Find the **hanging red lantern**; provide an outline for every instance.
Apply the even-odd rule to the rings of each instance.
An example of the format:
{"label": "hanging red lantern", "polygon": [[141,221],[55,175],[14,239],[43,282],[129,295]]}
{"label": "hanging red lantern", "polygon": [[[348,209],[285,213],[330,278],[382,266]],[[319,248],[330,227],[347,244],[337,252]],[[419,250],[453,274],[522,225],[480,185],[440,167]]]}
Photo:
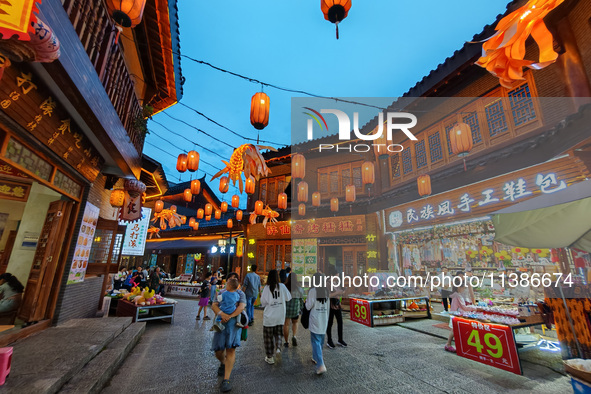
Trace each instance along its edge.
{"label": "hanging red lantern", "polygon": [[213,208],[212,204],[208,203],[205,206],[205,216],[211,216],[212,212],[213,212]]}
{"label": "hanging red lantern", "polygon": [[107,5],[109,13],[115,22],[122,27],[131,28],[135,27],[141,22],[146,0],[107,0]]}
{"label": "hanging red lantern", "polygon": [[422,197],[431,195],[432,191],[431,186],[431,180],[429,174],[424,174],[426,175],[422,175],[417,178],[418,190],[420,196]]}
{"label": "hanging red lantern", "polygon": [[321,0],[321,9],[324,15],[324,18],[329,21],[336,25],[336,38],[339,39],[338,24],[347,17],[349,11],[351,7],[351,0]]}
{"label": "hanging red lantern", "polygon": [[251,123],[257,130],[261,130],[265,128],[268,124],[269,120],[269,98],[264,92],[259,92],[252,96],[251,101],[251,106],[250,119]]}
{"label": "hanging red lantern", "polygon": [[173,213],[176,213],[177,212],[177,208],[176,205],[172,205],[171,204],[170,209]]}
{"label": "hanging red lantern", "polygon": [[125,191],[122,189],[111,190],[110,201],[110,203],[112,207],[117,208],[119,208],[123,206],[125,201]]}
{"label": "hanging red lantern", "polygon": [[287,209],[287,194],[285,193],[280,193],[278,197],[278,209]]}
{"label": "hanging red lantern", "polygon": [[176,168],[178,172],[184,173],[187,169],[187,162],[188,158],[187,154],[182,153],[178,155]]}
{"label": "hanging red lantern", "polygon": [[233,195],[231,201],[231,206],[235,208],[237,208],[239,207],[239,203],[240,199],[238,195]]}
{"label": "hanging red lantern", "polygon": [[192,194],[190,189],[185,189],[183,195],[184,200],[187,202],[191,202],[192,200]]}
{"label": "hanging red lantern", "polygon": [[298,183],[298,185],[297,198],[298,202],[302,202],[306,203],[308,200],[308,184],[304,181],[302,181]]}
{"label": "hanging red lantern", "polygon": [[200,193],[201,189],[201,184],[199,180],[196,179],[191,181],[191,192],[193,195],[197,195]]}
{"label": "hanging red lantern", "polygon": [[214,213],[214,216],[216,220],[217,220],[221,219],[221,215],[222,213],[220,209],[216,209]]}
{"label": "hanging red lantern", "polygon": [[199,222],[196,221],[193,226],[192,225],[193,230],[197,231],[199,227]]}
{"label": "hanging red lantern", "polygon": [[374,163],[369,161],[367,161],[362,164],[362,181],[363,185],[370,184],[368,185],[373,185],[375,182],[375,172]]}
{"label": "hanging red lantern", "polygon": [[191,217],[189,220],[189,226],[192,227],[193,227],[196,222],[195,218]]}
{"label": "hanging red lantern", "polygon": [[220,208],[221,206],[221,211],[225,213],[226,211],[227,213],[228,207],[228,203],[224,201],[223,203],[222,201]]}
{"label": "hanging red lantern", "polygon": [[164,202],[161,200],[157,200],[155,203],[155,207],[154,209],[155,213],[161,213],[164,207]]}
{"label": "hanging red lantern", "polygon": [[292,156],[292,177],[302,179],[305,177],[306,160],[304,156],[304,155],[297,153]]}
{"label": "hanging red lantern", "polygon": [[237,210],[236,213],[236,220],[238,221],[242,221],[243,215],[243,211],[241,210]]}
{"label": "hanging red lantern", "polygon": [[227,223],[227,227],[228,229],[232,229],[233,227],[233,221],[232,219],[228,219]]}
{"label": "hanging red lantern", "polygon": [[257,215],[262,215],[262,210],[263,212],[264,205],[262,201],[259,200],[255,202],[255,206],[254,213]]}
{"label": "hanging red lantern", "polygon": [[141,194],[145,193],[146,188],[145,184],[142,182],[136,179],[126,179],[124,183],[124,188],[127,193],[133,198],[135,198]]}
{"label": "hanging red lantern", "polygon": [[312,206],[317,207],[319,207],[321,204],[321,193],[317,191],[312,194]]}
{"label": "hanging red lantern", "polygon": [[205,217],[206,221],[210,221],[211,219],[211,215],[209,215]]}
{"label": "hanging red lantern", "polygon": [[356,189],[354,184],[351,184],[346,186],[346,201],[349,202],[355,202],[356,198]]}
{"label": "hanging red lantern", "polygon": [[181,222],[184,226],[185,223],[186,225],[187,217],[183,215],[182,217],[181,215]]}
{"label": "hanging red lantern", "polygon": [[338,198],[332,198],[330,202],[330,208],[332,212],[338,212],[339,208],[339,202]]}
{"label": "hanging red lantern", "polygon": [[453,154],[455,154],[459,157],[467,156],[473,147],[473,139],[470,126],[465,123],[461,122],[456,124],[453,128],[449,133],[450,143],[452,150]]}
{"label": "hanging red lantern", "polygon": [[226,176],[220,177],[219,190],[221,193],[225,193],[228,192],[229,188],[229,178]]}
{"label": "hanging red lantern", "polygon": [[201,208],[200,207],[197,211],[197,215],[196,213],[197,219],[203,219],[204,215],[204,210]]}
{"label": "hanging red lantern", "polygon": [[251,193],[252,195],[255,191],[255,180],[251,175],[245,182],[245,192],[250,195]]}
{"label": "hanging red lantern", "polygon": [[199,153],[193,150],[188,152],[187,157],[187,170],[191,172],[194,172],[198,170],[200,157]]}
{"label": "hanging red lantern", "polygon": [[306,205],[303,203],[302,203],[298,205],[298,214],[301,216],[305,216],[306,212]]}

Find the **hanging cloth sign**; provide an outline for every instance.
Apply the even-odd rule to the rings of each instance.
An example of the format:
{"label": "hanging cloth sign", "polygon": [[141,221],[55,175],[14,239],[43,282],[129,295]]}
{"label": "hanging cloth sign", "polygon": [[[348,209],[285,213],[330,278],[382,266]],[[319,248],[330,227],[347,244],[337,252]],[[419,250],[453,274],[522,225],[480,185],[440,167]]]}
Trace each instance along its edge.
{"label": "hanging cloth sign", "polygon": [[123,206],[120,210],[119,220],[125,222],[131,223],[142,219],[142,195],[140,194],[136,195],[136,197],[131,197],[130,195],[126,190],[125,195],[125,201]]}

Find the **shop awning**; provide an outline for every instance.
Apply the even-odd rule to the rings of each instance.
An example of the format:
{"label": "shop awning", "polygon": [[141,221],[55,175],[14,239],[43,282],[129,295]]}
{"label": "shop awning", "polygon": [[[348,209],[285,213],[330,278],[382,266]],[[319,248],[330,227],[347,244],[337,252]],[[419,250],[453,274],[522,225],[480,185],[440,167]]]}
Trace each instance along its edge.
{"label": "shop awning", "polygon": [[181,250],[201,248],[208,248],[214,245],[216,245],[221,236],[209,236],[205,237],[192,237],[176,238],[166,239],[148,240],[146,243],[146,251],[157,250],[167,250],[174,249]]}
{"label": "shop awning", "polygon": [[508,245],[532,248],[552,248],[571,247],[591,252],[591,179],[572,185],[565,189],[551,194],[545,194],[493,213],[492,218],[496,231],[495,241]]}

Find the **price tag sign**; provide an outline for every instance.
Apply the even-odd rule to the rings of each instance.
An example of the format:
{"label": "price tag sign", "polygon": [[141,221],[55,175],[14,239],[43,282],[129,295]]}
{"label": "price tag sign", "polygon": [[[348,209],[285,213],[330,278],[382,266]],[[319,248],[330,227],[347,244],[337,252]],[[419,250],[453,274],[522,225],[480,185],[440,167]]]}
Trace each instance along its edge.
{"label": "price tag sign", "polygon": [[486,323],[454,317],[452,322],[457,354],[461,356],[478,362],[521,375],[522,372],[514,337],[511,327],[504,325]]}
{"label": "price tag sign", "polygon": [[362,324],[371,327],[371,312],[370,303],[365,300],[350,298],[350,316],[351,320]]}

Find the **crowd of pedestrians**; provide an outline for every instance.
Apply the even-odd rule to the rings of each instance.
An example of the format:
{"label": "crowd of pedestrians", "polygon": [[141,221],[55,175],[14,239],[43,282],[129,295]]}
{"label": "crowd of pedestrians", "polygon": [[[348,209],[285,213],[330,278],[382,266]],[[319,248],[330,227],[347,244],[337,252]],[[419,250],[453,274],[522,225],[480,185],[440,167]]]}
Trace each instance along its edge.
{"label": "crowd of pedestrians", "polygon": [[163,294],[164,288],[163,283],[163,279],[168,278],[168,275],[158,266],[149,268],[146,266],[139,266],[129,270],[125,267],[121,267],[113,279],[113,290],[119,290],[124,289],[128,291],[131,291],[133,287],[138,287],[143,288],[148,287],[153,290],[158,294]]}

